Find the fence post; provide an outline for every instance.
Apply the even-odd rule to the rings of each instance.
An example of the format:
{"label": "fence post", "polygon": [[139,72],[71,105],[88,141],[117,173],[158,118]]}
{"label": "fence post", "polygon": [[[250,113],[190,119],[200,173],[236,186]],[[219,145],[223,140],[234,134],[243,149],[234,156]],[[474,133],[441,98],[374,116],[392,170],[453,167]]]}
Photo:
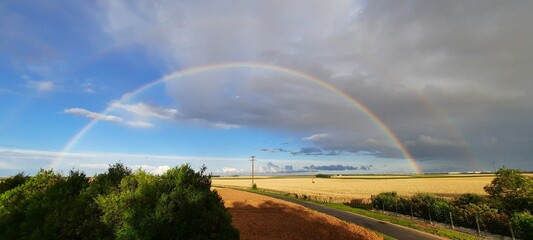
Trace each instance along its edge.
{"label": "fence post", "polygon": [[453,216],[451,210],[449,213],[451,225],[451,228],[455,230],[453,219]]}
{"label": "fence post", "polygon": [[513,222],[509,221],[509,226],[511,234],[512,239],[515,240],[515,235],[512,227],[512,223]]}
{"label": "fence post", "polygon": [[431,214],[431,210],[429,205],[426,207],[428,208],[428,212],[430,224],[433,224]]}
{"label": "fence post", "polygon": [[410,203],[410,207],[411,219],[412,221],[414,219],[413,208],[412,203]]}
{"label": "fence post", "polygon": [[382,203],[382,209],[385,213],[385,208],[383,200]]}
{"label": "fence post", "polygon": [[477,213],[476,213],[475,217],[477,228],[477,235],[480,236],[481,236],[481,234],[479,220]]}
{"label": "fence post", "polygon": [[398,202],[396,198],[395,205],[396,214],[398,214]]}

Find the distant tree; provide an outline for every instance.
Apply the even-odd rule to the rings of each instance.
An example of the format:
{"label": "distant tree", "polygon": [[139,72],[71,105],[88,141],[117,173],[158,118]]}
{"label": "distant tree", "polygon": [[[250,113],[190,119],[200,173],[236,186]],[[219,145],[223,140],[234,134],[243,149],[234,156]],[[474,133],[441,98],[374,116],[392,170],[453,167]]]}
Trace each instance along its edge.
{"label": "distant tree", "polygon": [[511,169],[501,168],[496,174],[496,176],[491,183],[485,186],[484,189],[501,209],[502,209],[508,213],[517,212],[525,210],[533,211],[533,180],[531,177],[523,175],[521,171],[517,169]]}
{"label": "distant tree", "polygon": [[27,176],[22,172],[12,177],[7,178],[0,182],[0,194],[17,187],[25,183],[29,178],[28,176]]}
{"label": "distant tree", "polygon": [[333,175],[325,174],[318,174],[314,176],[317,178],[331,178],[332,176]]}

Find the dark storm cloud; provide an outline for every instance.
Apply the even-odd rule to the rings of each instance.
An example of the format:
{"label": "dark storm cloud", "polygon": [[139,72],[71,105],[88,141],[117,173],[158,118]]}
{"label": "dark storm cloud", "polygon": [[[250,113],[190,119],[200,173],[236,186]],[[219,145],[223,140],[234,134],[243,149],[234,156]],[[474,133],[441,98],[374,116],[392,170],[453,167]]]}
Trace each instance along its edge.
{"label": "dark storm cloud", "polygon": [[362,165],[359,167],[355,166],[343,165],[337,164],[339,165],[317,165],[319,166],[312,165],[308,166],[304,166],[300,169],[294,169],[293,165],[288,165],[281,167],[269,161],[266,166],[259,167],[258,172],[263,173],[304,173],[308,172],[331,171],[344,171],[353,170],[351,171],[360,170],[366,171],[371,169],[374,167],[371,165]]}
{"label": "dark storm cloud", "polygon": [[320,166],[316,166],[313,165],[306,167],[303,168],[311,171],[315,170],[330,171],[336,171],[353,170],[358,170],[358,167],[349,166],[339,165]]}
{"label": "dark storm cloud", "polygon": [[363,165],[358,168],[361,170],[370,170],[374,167],[371,165],[369,165],[365,166]]}
{"label": "dark storm cloud", "polygon": [[[130,31],[143,31],[165,27],[165,21],[180,21],[180,30],[162,32],[151,38],[135,40],[166,60],[170,66],[191,66],[238,60],[271,63],[291,68],[320,78],[334,85],[369,108],[394,132],[415,158],[456,162],[461,160],[478,161],[483,168],[493,161],[506,161],[508,166],[533,169],[531,162],[533,135],[533,80],[533,34],[531,30],[533,2],[529,1],[370,1],[365,5],[348,1],[263,2],[254,6],[241,2],[239,10],[228,4],[213,3],[201,8],[190,6],[161,7],[157,4],[149,5],[158,15],[143,13],[144,8],[132,7],[129,12],[110,4],[102,7],[108,11],[105,25],[117,42],[130,41]],[[309,140],[313,146],[294,151],[293,155],[316,155],[344,152],[369,154],[382,158],[402,158],[398,146],[379,126],[347,100],[308,81],[269,71],[220,71],[188,78],[167,85],[167,91],[174,98],[181,117],[269,130],[290,132],[300,138],[315,134],[328,134],[329,138]],[[142,24],[128,24],[129,17]],[[172,9],[180,9],[179,17],[175,17]]]}
{"label": "dark storm cloud", "polygon": [[337,150],[338,151],[332,151],[334,150],[328,151],[323,151],[322,149],[315,147],[306,147],[302,148],[298,151],[294,151],[290,153],[293,155],[317,155],[315,156],[322,155],[326,155],[330,156],[339,155],[341,154],[341,152]]}
{"label": "dark storm cloud", "polygon": [[257,150],[265,152],[275,153],[284,152],[291,152],[291,151],[286,149],[280,148],[261,148],[257,149]]}

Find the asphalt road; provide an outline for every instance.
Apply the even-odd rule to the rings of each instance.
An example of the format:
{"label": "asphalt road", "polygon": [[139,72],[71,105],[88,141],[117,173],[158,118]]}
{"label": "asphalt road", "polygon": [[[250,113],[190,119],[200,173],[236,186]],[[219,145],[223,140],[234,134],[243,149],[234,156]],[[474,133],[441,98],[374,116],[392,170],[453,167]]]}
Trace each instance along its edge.
{"label": "asphalt road", "polygon": [[446,239],[442,237],[423,232],[405,227],[378,220],[364,216],[331,208],[309,202],[294,199],[279,197],[268,195],[268,196],[298,204],[310,209],[330,215],[343,220],[389,236],[401,240],[423,240]]}

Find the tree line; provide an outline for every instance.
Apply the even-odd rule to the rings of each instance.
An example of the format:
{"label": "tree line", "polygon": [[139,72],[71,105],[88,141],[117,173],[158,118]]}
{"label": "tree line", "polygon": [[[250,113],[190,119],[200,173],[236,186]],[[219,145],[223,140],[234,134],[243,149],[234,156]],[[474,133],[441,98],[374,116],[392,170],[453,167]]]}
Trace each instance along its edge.
{"label": "tree line", "polygon": [[119,162],[109,167],[107,172],[89,178],[81,171],[73,170],[66,176],[51,170],[41,170],[32,178],[21,173],[0,182],[0,239],[239,239],[239,233],[231,224],[231,217],[216,191],[211,191],[211,176],[207,174],[205,166],[196,172],[187,165],[176,167],[159,176],[140,170],[134,173]]}
{"label": "tree line", "polygon": [[484,187],[489,196],[484,196],[470,193],[451,199],[442,198],[430,193],[419,193],[409,197],[400,196],[395,192],[386,192],[372,197],[373,208],[399,213],[429,220],[451,224],[453,226],[461,226],[509,236],[514,236],[524,239],[533,239],[533,177],[524,175],[520,170],[501,168],[492,182]]}

